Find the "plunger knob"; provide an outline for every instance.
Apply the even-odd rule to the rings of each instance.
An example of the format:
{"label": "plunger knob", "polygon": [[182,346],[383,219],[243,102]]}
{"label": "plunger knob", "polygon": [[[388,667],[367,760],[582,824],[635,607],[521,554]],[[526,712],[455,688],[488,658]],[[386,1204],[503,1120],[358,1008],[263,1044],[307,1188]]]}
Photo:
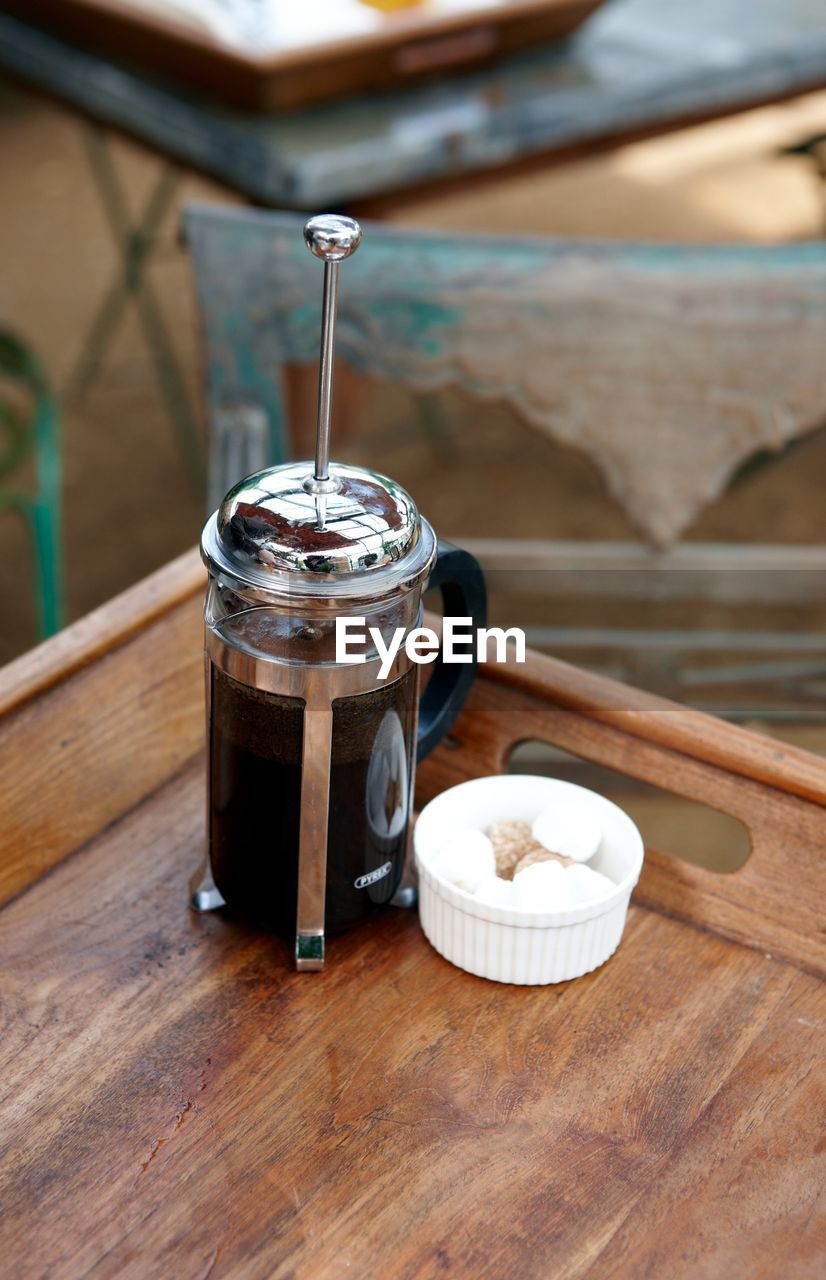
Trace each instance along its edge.
{"label": "plunger knob", "polygon": [[306,245],[315,256],[326,262],[339,262],[351,256],[357,250],[362,238],[362,231],[358,222],[352,218],[331,214],[314,216],[304,225],[304,237]]}

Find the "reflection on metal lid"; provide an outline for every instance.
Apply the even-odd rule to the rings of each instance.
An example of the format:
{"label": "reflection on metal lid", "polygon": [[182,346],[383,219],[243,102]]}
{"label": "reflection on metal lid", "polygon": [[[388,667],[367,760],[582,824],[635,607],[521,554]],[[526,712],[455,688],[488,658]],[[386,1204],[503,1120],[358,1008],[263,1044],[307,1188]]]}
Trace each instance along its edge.
{"label": "reflection on metal lid", "polygon": [[217,513],[217,536],[225,559],[241,570],[326,574],[349,574],[378,569],[397,562],[416,546],[420,533],[420,517],[412,500],[405,490],[385,477],[364,469],[342,465],[330,469],[338,484],[337,491],[326,494],[307,493],[303,484],[312,471],[311,462],[292,463],[253,475],[236,485],[226,496]]}

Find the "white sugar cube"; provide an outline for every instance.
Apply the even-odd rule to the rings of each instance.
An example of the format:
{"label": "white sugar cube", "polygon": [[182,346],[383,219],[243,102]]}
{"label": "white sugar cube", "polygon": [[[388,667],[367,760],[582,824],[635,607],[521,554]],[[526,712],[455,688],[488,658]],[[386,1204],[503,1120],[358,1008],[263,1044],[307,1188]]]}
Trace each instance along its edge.
{"label": "white sugar cube", "polygon": [[585,865],[577,863],[564,869],[565,878],[568,883],[572,904],[577,905],[596,900],[605,896],[614,890],[615,884],[606,876]]}
{"label": "white sugar cube", "polygon": [[538,912],[551,911],[567,907],[571,904],[570,891],[562,863],[550,860],[533,864],[516,874],[513,881],[515,902],[520,910]]}
{"label": "white sugar cube", "polygon": [[591,859],[599,849],[602,834],[599,822],[586,806],[567,803],[563,806],[556,802],[542,810],[534,821],[532,827],[532,835],[537,842],[550,851],[562,854],[578,862],[585,862]]}
{"label": "white sugar cube", "polygon": [[480,883],[488,877],[495,875],[495,859],[493,846],[489,838],[480,830],[468,829],[454,832],[440,847],[433,864],[434,870],[450,883],[470,893],[475,893]]}
{"label": "white sugar cube", "polygon": [[509,907],[514,905],[514,886],[512,881],[507,881],[496,875],[491,875],[481,881],[475,892],[475,897],[488,905]]}

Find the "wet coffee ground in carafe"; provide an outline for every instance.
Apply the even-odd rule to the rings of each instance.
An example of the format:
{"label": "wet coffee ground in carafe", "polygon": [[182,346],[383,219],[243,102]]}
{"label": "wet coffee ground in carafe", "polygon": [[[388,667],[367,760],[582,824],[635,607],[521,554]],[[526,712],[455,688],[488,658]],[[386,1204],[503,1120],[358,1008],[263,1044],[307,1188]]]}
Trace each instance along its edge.
{"label": "wet coffee ground in carafe", "polygon": [[[303,701],[253,689],[211,667],[210,814],[210,851],[215,882],[229,907],[264,921],[289,936],[295,935],[304,709]],[[350,926],[389,900],[397,888],[403,869],[410,804],[412,733],[417,671],[413,669],[396,681],[365,694],[335,700],[333,709],[326,903],[327,928]]]}

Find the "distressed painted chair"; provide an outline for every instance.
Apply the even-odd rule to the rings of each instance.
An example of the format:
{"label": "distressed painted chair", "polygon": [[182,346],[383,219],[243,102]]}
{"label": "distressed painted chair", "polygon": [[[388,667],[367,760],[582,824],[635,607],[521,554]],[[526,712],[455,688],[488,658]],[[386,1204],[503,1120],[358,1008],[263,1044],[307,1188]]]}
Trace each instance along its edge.
{"label": "distressed painted chair", "polygon": [[[396,380],[423,397],[452,386],[505,402],[539,431],[588,455],[640,535],[640,543],[463,540],[487,565],[584,598],[627,601],[700,599],[727,604],[800,604],[818,593],[826,602],[826,550],[809,546],[678,544],[678,539],[703,508],[717,500],[741,468],[788,446],[826,421],[826,246],[819,243],[763,247],[678,246],[461,236],[371,225],[364,250],[348,264],[339,322],[338,359],[375,378]],[[284,388],[287,367],[316,360],[319,328],[319,282],[315,262],[303,247],[298,216],[191,206],[184,218],[198,286],[207,352],[212,506],[239,475],[290,455]],[[811,716],[810,684],[826,675],[826,648],[815,634],[634,630],[543,626],[532,630],[531,641],[555,652],[612,654],[611,672],[738,718]],[[716,675],[686,659],[712,646],[732,658]],[[754,690],[784,682],[785,698],[756,706]],[[744,702],[730,695],[737,684],[752,690]],[[714,689],[725,689],[722,707]]]}
{"label": "distressed painted chair", "polygon": [[[62,551],[61,546],[61,458],[59,420],[57,408],[37,358],[20,340],[0,329],[0,511],[14,511],[24,518],[32,535],[40,638],[52,635],[63,625]],[[24,485],[18,477],[28,464],[33,466],[34,485]]]}

